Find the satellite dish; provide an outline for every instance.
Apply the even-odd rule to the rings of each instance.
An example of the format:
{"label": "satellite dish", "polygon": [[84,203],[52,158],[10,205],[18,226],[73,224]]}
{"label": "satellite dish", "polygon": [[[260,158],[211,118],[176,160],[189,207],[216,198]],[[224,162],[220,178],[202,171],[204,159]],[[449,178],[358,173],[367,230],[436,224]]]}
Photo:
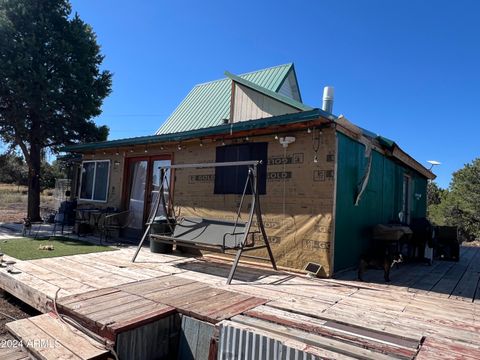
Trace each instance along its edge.
{"label": "satellite dish", "polygon": [[441,165],[441,162],[434,160],[428,160],[427,162],[431,164],[430,168],[428,169],[431,170],[434,166]]}

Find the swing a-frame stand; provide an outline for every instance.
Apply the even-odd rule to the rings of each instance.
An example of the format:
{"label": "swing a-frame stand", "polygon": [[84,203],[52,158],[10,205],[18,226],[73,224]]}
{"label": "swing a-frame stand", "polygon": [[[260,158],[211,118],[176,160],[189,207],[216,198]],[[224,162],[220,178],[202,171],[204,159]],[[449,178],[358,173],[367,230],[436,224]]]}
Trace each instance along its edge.
{"label": "swing a-frame stand", "polygon": [[[240,161],[234,162],[191,164],[173,165],[161,167],[161,184],[158,197],[145,231],[131,262],[134,262],[148,234],[151,240],[172,244],[183,247],[189,247],[209,251],[225,253],[232,250],[237,251],[227,280],[227,284],[231,283],[240,259],[244,252],[267,248],[268,258],[244,255],[246,257],[269,260],[274,270],[277,270],[275,260],[267,237],[262,218],[257,183],[258,166],[261,161]],[[157,234],[150,234],[150,228],[159,208],[162,207],[164,214],[170,214],[165,197],[166,184],[168,180],[166,176],[168,169],[203,168],[222,167],[227,166],[248,166],[248,174],[235,221],[194,217],[184,217],[173,220],[167,220],[171,230],[171,235]],[[246,196],[252,197],[247,221],[240,221],[240,213]],[[259,236],[263,242],[258,245],[254,244]],[[254,218],[256,219],[256,230],[252,230]],[[248,191],[252,194],[247,195]]]}

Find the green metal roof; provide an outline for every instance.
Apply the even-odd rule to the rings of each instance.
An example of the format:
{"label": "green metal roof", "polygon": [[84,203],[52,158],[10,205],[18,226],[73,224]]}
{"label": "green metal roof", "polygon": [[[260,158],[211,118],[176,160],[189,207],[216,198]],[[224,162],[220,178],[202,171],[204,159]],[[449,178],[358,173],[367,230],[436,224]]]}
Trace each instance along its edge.
{"label": "green metal roof", "polygon": [[[231,86],[231,80],[227,78],[219,80],[196,85],[176,109],[167,119],[157,132],[156,135],[181,132],[210,127],[222,124],[224,119],[229,118],[230,114]],[[239,77],[271,92],[277,92],[285,80],[290,71],[294,71],[294,65],[290,63],[240,75]]]}
{"label": "green metal roof", "polygon": [[241,131],[253,130],[267,127],[306,122],[317,119],[321,117],[330,121],[334,121],[337,117],[320,109],[313,109],[309,111],[303,111],[296,113],[288,114],[253,120],[235,123],[218,125],[213,127],[203,128],[176,133],[164,134],[139,137],[122,139],[93,143],[88,143],[68,146],[61,149],[61,151],[68,152],[77,152],[92,151],[102,149],[113,149],[124,146],[145,145],[166,142],[181,141],[215,135],[227,135]]}
{"label": "green metal roof", "polygon": [[387,138],[379,135],[376,139],[384,146],[388,148],[392,148],[397,144],[392,140]]}
{"label": "green metal roof", "polygon": [[373,139],[376,139],[383,146],[387,148],[392,148],[396,145],[395,141],[392,140],[381,135],[375,133],[369,130],[359,126],[359,127],[362,131],[363,135],[364,135]]}
{"label": "green metal roof", "polygon": [[252,82],[235,75],[227,71],[226,70],[225,75],[232,80],[243,85],[263,94],[297,109],[305,111],[312,110],[313,108],[291,98],[287,97],[283,95],[259,86]]}

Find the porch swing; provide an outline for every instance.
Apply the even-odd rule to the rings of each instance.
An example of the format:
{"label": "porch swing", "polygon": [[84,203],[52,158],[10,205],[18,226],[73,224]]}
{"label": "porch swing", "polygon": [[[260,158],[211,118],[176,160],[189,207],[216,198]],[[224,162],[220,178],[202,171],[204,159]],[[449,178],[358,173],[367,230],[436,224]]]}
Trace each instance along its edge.
{"label": "porch swing", "polygon": [[[167,175],[169,169],[208,168],[243,166],[248,166],[248,173],[238,209],[236,213],[235,221],[197,217],[179,217],[172,220],[166,219],[173,235],[150,234],[150,238],[156,241],[186,247],[215,252],[226,253],[236,249],[235,257],[227,279],[227,284],[230,284],[233,278],[241,256],[244,252],[267,248],[268,258],[259,258],[270,261],[274,270],[278,270],[276,265],[263,223],[259,199],[257,179],[257,168],[261,161],[237,161],[235,162],[226,162],[193,164],[171,165],[160,167],[160,186],[159,193],[152,212],[147,223],[147,227],[132,259],[134,262],[149,232],[159,208],[163,208],[164,214],[169,214],[165,192],[165,184],[168,184]],[[241,221],[240,213],[249,188],[251,192],[251,204],[247,221]],[[263,244],[255,245],[255,234],[262,236]],[[251,229],[255,217],[258,230]],[[168,198],[172,208],[171,197]]]}

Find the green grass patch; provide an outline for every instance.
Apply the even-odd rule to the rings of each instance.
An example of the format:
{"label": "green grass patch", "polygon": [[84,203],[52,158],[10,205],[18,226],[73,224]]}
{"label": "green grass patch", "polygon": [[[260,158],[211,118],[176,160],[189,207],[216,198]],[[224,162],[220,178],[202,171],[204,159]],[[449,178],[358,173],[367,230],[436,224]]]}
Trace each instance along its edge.
{"label": "green grass patch", "polygon": [[[21,238],[0,240],[0,251],[10,256],[20,260],[27,260],[65,256],[98,252],[111,251],[117,249],[107,246],[96,245],[86,242],[63,237],[52,237],[49,239],[43,239]],[[43,248],[53,248],[53,250],[40,250]]]}

